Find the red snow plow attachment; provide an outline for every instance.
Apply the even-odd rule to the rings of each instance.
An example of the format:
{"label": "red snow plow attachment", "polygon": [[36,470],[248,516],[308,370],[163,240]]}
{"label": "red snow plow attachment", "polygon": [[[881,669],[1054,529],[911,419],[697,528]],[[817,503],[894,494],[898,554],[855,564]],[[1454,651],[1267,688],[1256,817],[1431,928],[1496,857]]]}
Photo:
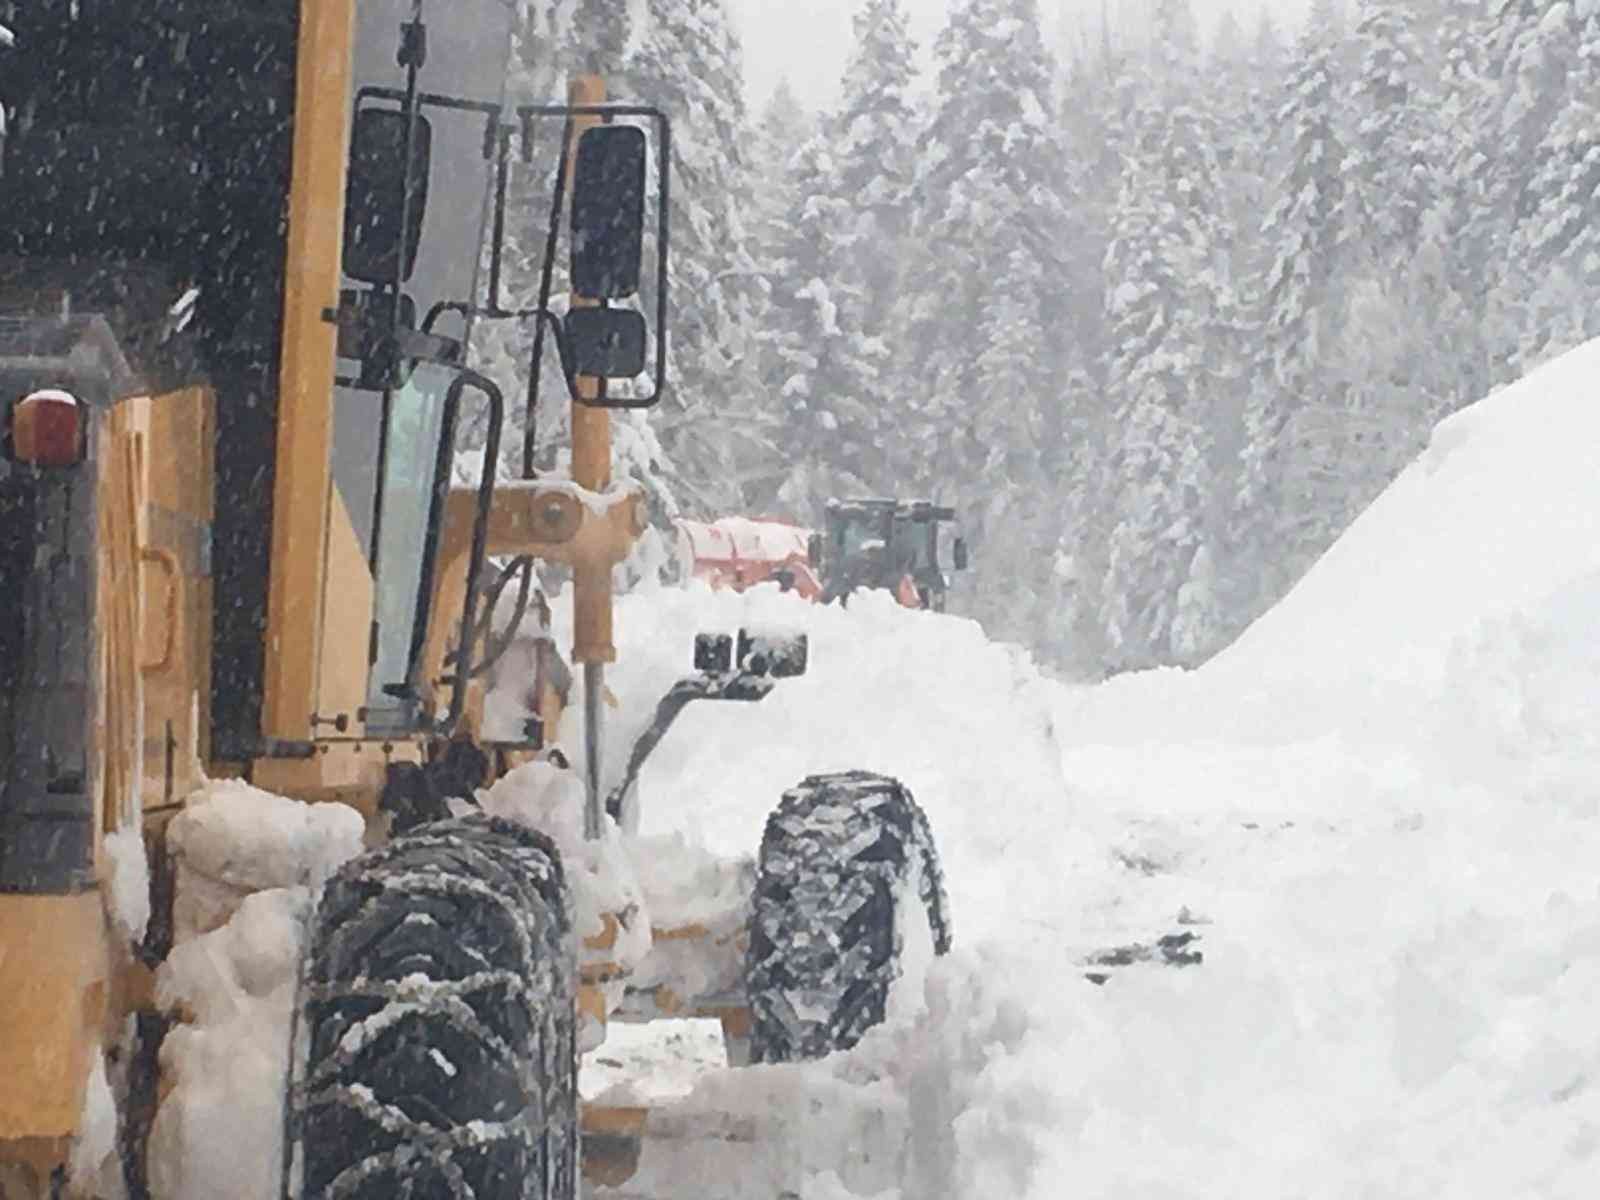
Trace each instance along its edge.
{"label": "red snow plow attachment", "polygon": [[809,560],[808,545],[811,531],[781,520],[728,517],[712,522],[678,520],[678,552],[684,578],[704,579],[714,587],[730,587],[738,591],[770,580],[808,600],[819,600],[823,590],[817,572]]}

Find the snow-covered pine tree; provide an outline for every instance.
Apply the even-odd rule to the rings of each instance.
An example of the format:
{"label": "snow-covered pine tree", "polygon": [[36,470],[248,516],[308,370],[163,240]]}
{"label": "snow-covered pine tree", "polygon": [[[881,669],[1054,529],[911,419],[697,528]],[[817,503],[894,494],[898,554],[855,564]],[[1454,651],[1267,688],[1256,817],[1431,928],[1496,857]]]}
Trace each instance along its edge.
{"label": "snow-covered pine tree", "polygon": [[1360,52],[1359,71],[1355,85],[1356,129],[1347,166],[1347,181],[1352,193],[1352,205],[1368,255],[1384,269],[1416,250],[1424,214],[1433,203],[1434,172],[1428,158],[1427,108],[1423,103],[1423,53],[1414,32],[1409,4],[1395,0],[1360,0],[1355,31]]}
{"label": "snow-covered pine tree", "polygon": [[1527,314],[1541,306],[1536,297],[1542,283],[1538,266],[1518,250],[1530,239],[1527,224],[1533,220],[1551,178],[1544,162],[1554,148],[1545,142],[1567,102],[1569,84],[1574,79],[1579,38],[1572,4],[1564,0],[1505,0],[1484,23],[1487,45],[1485,68],[1489,91],[1486,118],[1489,141],[1482,169],[1484,200],[1492,226],[1492,247],[1507,267],[1493,287],[1498,303],[1507,307],[1517,342],[1508,347],[1501,378],[1520,376],[1543,355],[1542,319]]}
{"label": "snow-covered pine tree", "polygon": [[904,0],[865,0],[854,19],[854,44],[842,78],[841,105],[829,125],[829,135],[835,142],[836,194],[849,198],[857,211],[858,239],[853,260],[865,307],[861,325],[872,337],[885,337],[901,275],[910,216],[909,195],[915,171],[919,117],[911,96],[916,79],[916,43],[911,35]]}
{"label": "snow-covered pine tree", "polygon": [[1064,70],[1060,113],[1066,186],[1073,218],[1057,240],[1063,279],[1068,280],[1066,317],[1054,336],[1066,358],[1058,373],[1056,404],[1043,413],[1046,423],[1047,518],[1056,523],[1050,592],[1056,607],[1034,636],[1047,659],[1078,677],[1094,678],[1104,674],[1107,658],[1103,592],[1109,536],[1117,517],[1110,459],[1113,425],[1106,399],[1105,368],[1109,359],[1104,269],[1121,181],[1123,150],[1133,103],[1129,54],[1113,44],[1108,26],[1100,25],[1091,37],[1079,38],[1080,54]]}
{"label": "snow-covered pine tree", "polygon": [[1055,239],[1066,287],[1066,318],[1063,334],[1079,367],[1102,362],[1105,341],[1102,273],[1113,211],[1121,184],[1122,150],[1133,105],[1129,55],[1115,46],[1103,27],[1096,43],[1087,43],[1084,53],[1063,70],[1058,122],[1062,159],[1063,190],[1071,220]]}
{"label": "snow-covered pine tree", "polygon": [[1579,5],[1588,11],[1575,21],[1577,44],[1564,100],[1538,147],[1536,171],[1528,184],[1528,214],[1512,234],[1513,257],[1525,266],[1530,283],[1524,302],[1521,357],[1528,365],[1566,350],[1600,333],[1600,9]]}
{"label": "snow-covered pine tree", "polygon": [[[1037,529],[1009,524],[1010,515],[985,513],[985,504],[1001,488],[1032,496],[1048,495],[1033,454],[1013,452],[1046,424],[1045,410],[1058,404],[1057,332],[1071,284],[1062,271],[1058,244],[1069,223],[1058,145],[1050,127],[1052,65],[1043,45],[1036,0],[958,0],[934,46],[938,75],[932,120],[920,143],[911,257],[898,324],[901,404],[892,411],[894,479],[911,482],[963,510],[974,549],[975,569],[963,588],[975,615],[1002,624],[1024,588],[1010,553],[992,555],[989,548],[1009,545],[1038,563],[1051,560],[1060,528],[1048,518],[1049,542],[1039,545]],[[1004,355],[1031,383],[1021,390],[990,385],[985,376],[997,370],[995,339],[1001,312],[1018,304],[1036,313],[1040,340],[1025,348],[1007,331]],[[1026,277],[1016,274],[1024,262],[1034,264]]]}
{"label": "snow-covered pine tree", "polygon": [[562,47],[561,61],[569,73],[581,73],[613,75],[622,67],[630,40],[632,24],[629,5],[611,0],[573,0],[570,10],[565,16],[567,24]]}
{"label": "snow-covered pine tree", "polygon": [[[758,272],[744,223],[752,188],[744,155],[747,133],[743,97],[742,50],[721,0],[647,0],[643,7],[643,29],[627,62],[625,85],[614,91],[661,106],[674,120],[670,266],[673,303],[667,391],[651,418],[661,445],[678,470],[680,499],[698,513],[717,515],[742,508],[740,474],[771,455],[770,444],[749,438],[746,418],[762,404],[752,329],[759,299]],[[647,237],[647,260],[653,253],[653,237]]]}
{"label": "snow-covered pine tree", "polygon": [[817,132],[816,116],[803,108],[785,75],[780,78],[755,124],[748,160],[752,179],[761,181],[761,185],[752,188],[749,228],[754,255],[758,262],[766,263],[775,247],[784,237],[783,222],[791,207],[791,198],[783,185],[790,160]]}
{"label": "snow-covered pine tree", "polygon": [[1228,13],[1216,29],[1202,84],[1202,106],[1211,114],[1216,126],[1216,155],[1222,170],[1229,211],[1235,230],[1233,268],[1236,279],[1247,280],[1265,274],[1262,239],[1247,235],[1259,226],[1261,213],[1267,210],[1278,169],[1279,143],[1277,117],[1286,85],[1287,56],[1269,7],[1262,8],[1253,33],[1247,37]]}
{"label": "snow-covered pine tree", "polygon": [[1332,35],[1328,24],[1312,22],[1300,38],[1278,122],[1287,134],[1285,173],[1263,232],[1272,245],[1270,265],[1260,288],[1262,355],[1249,402],[1235,528],[1243,564],[1258,580],[1255,612],[1275,600],[1343,526],[1344,508],[1328,458],[1340,452],[1342,396],[1321,381],[1319,367],[1340,333],[1344,306],[1341,292],[1347,259],[1347,208],[1343,175],[1347,151],[1339,130]]}
{"label": "snow-covered pine tree", "polygon": [[1149,52],[1152,77],[1167,91],[1190,92],[1198,88],[1201,63],[1200,32],[1190,0],[1152,0]]}
{"label": "snow-covered pine tree", "polygon": [[[818,133],[818,116],[803,109],[786,77],[781,77],[755,123],[748,152],[750,179],[760,181],[751,188],[747,224],[750,252],[757,269],[750,310],[752,315],[751,359],[757,366],[753,402],[744,411],[738,428],[741,464],[748,464],[740,476],[740,487],[748,511],[779,513],[774,498],[789,474],[793,462],[781,439],[784,417],[780,396],[786,373],[777,351],[785,337],[773,290],[786,272],[782,257],[791,239],[788,223],[795,206],[791,165],[800,149]],[[789,517],[805,517],[802,512],[787,512]]]}
{"label": "snow-covered pine tree", "polygon": [[753,495],[755,505],[818,521],[827,498],[874,493],[883,477],[881,427],[886,418],[882,370],[887,352],[882,342],[864,333],[866,310],[856,257],[860,252],[859,212],[853,198],[838,191],[838,171],[828,139],[820,136],[810,139],[791,159],[784,186],[791,203],[781,222],[784,235],[774,248],[767,344],[772,363],[767,372],[776,420],[774,436],[783,453],[779,471],[772,476],[772,492]]}
{"label": "snow-covered pine tree", "polygon": [[1230,8],[1219,18],[1210,42],[1208,58],[1212,68],[1208,75],[1213,80],[1225,75],[1233,86],[1225,100],[1240,107],[1245,102],[1250,85],[1249,71],[1251,46],[1237,17]]}
{"label": "snow-covered pine tree", "polygon": [[[1278,83],[1287,71],[1289,56],[1280,30],[1272,15],[1271,6],[1264,5],[1260,9],[1250,48],[1251,63],[1259,86],[1266,87],[1266,95],[1276,95]],[[1264,111],[1270,112],[1274,110],[1273,106]]]}
{"label": "snow-covered pine tree", "polygon": [[[1260,307],[1254,294],[1265,274],[1267,242],[1255,233],[1276,185],[1275,101],[1283,90],[1283,51],[1268,9],[1263,9],[1255,36],[1249,37],[1226,15],[1217,28],[1202,83],[1201,108],[1213,116],[1215,154],[1220,170],[1228,237],[1225,249],[1232,286],[1220,294],[1215,329],[1211,447],[1210,537],[1204,564],[1206,582],[1185,592],[1189,598],[1208,597],[1208,620],[1231,635],[1247,621],[1255,587],[1252,568],[1242,565],[1236,541],[1232,498],[1238,489],[1246,410],[1259,363]],[[1199,628],[1205,623],[1190,619],[1188,628]]]}
{"label": "snow-covered pine tree", "polygon": [[1117,522],[1110,539],[1105,592],[1113,665],[1122,669],[1198,659],[1219,647],[1222,629],[1210,623],[1216,614],[1211,548],[1221,537],[1225,511],[1216,505],[1214,438],[1220,422],[1218,377],[1221,316],[1231,307],[1227,265],[1228,234],[1213,122],[1196,104],[1198,73],[1183,0],[1163,0],[1157,14],[1156,71],[1140,86],[1106,271],[1111,356],[1107,371],[1114,435],[1111,485],[1117,498]]}
{"label": "snow-covered pine tree", "polygon": [[[1436,392],[1453,390],[1434,356],[1460,310],[1451,297],[1438,245],[1422,246],[1440,192],[1439,143],[1433,124],[1438,109],[1437,72],[1430,81],[1414,26],[1417,5],[1381,0],[1360,0],[1354,29],[1356,74],[1350,116],[1352,128],[1344,173],[1349,254],[1345,260],[1344,312],[1336,341],[1327,343],[1319,365],[1324,403],[1299,415],[1297,444],[1304,458],[1297,477],[1310,486],[1303,499],[1332,524],[1326,535],[1314,532],[1301,551],[1311,555],[1377,494],[1425,442],[1431,424],[1446,404]],[[1429,325],[1440,322],[1437,339]]]}
{"label": "snow-covered pine tree", "polygon": [[[1441,391],[1438,416],[1488,394],[1514,345],[1516,335],[1499,299],[1507,255],[1507,231],[1494,208],[1495,179],[1501,154],[1495,88],[1489,76],[1490,21],[1485,0],[1432,0],[1437,77],[1431,61],[1427,78],[1437,78],[1430,101],[1432,145],[1426,155],[1436,170],[1433,208],[1425,223],[1423,257],[1436,253],[1446,292],[1431,301],[1441,315],[1430,343],[1437,357],[1454,364],[1453,381]],[[1426,54],[1431,42],[1422,40]]]}

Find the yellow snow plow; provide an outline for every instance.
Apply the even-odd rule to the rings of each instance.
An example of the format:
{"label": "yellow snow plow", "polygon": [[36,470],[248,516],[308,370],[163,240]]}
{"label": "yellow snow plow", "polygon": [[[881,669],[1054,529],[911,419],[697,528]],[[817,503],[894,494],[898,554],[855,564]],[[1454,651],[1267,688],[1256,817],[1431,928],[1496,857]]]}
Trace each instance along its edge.
{"label": "yellow snow plow", "polygon": [[[208,779],[361,813],[369,847],[320,886],[296,990],[282,1159],[258,1169],[300,1197],[576,1197],[581,1143],[597,1181],[623,1180],[649,1121],[635,1105],[578,1109],[578,1057],[611,1020],[696,1015],[720,1019],[733,1061],[811,1058],[851,1044],[881,1017],[897,965],[896,906],[921,898],[941,950],[950,933],[927,821],[901,784],[863,771],[809,778],[784,796],[770,819],[759,862],[732,867],[716,917],[651,926],[646,902],[604,875],[631,853],[625,833],[640,765],[692,700],[758,701],[806,664],[805,640],[757,631],[707,635],[617,772],[608,773],[601,728],[612,641],[611,574],[645,528],[641,490],[612,476],[610,412],[659,398],[667,359],[670,122],[650,105],[609,101],[599,76],[575,77],[563,105],[512,96],[503,69],[520,7],[490,0],[435,6],[328,0],[181,0],[145,5],[72,2],[28,5],[0,51],[0,106],[16,115],[0,148],[0,721],[0,1198],[158,1194],[146,1147],[171,1090],[162,1043],[194,1015],[155,983],[185,941],[223,928],[261,878],[232,843],[208,848],[217,876],[201,881],[200,850],[168,835]],[[512,416],[500,384],[472,367],[473,331],[506,320],[536,329],[530,381],[552,346],[571,405],[571,472],[533,470],[531,394],[522,477],[496,471]],[[485,694],[534,596],[534,562],[570,570],[575,594],[568,652],[582,690],[582,721],[564,722],[556,656],[539,654],[518,728],[485,733]],[[519,307],[504,292],[508,201],[537,171],[553,178],[549,246],[561,248],[567,304],[553,296],[557,253],[546,254],[536,303]],[[472,429],[485,470],[464,484],[456,468]],[[583,744],[553,754],[559,729],[575,722]],[[509,632],[493,617],[501,595],[518,596]]]}

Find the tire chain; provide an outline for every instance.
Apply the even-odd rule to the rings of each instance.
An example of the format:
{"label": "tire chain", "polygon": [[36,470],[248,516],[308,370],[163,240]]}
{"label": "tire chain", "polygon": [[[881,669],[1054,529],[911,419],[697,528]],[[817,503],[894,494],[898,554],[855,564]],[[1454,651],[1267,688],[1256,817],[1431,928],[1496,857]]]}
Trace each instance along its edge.
{"label": "tire chain", "polygon": [[764,831],[753,904],[746,982],[754,1023],[751,1052],[756,1063],[816,1058],[855,1045],[868,1029],[884,1020],[888,991],[900,972],[895,906],[913,869],[938,955],[948,952],[952,936],[944,878],[926,816],[901,782],[864,770],[812,776],[785,793]]}
{"label": "tire chain", "polygon": [[297,1138],[303,1151],[306,1200],[435,1195],[492,1200],[571,1200],[577,1193],[575,949],[559,853],[548,838],[509,821],[473,816],[429,824],[345,865],[323,890],[303,996],[311,1059],[297,1098]]}

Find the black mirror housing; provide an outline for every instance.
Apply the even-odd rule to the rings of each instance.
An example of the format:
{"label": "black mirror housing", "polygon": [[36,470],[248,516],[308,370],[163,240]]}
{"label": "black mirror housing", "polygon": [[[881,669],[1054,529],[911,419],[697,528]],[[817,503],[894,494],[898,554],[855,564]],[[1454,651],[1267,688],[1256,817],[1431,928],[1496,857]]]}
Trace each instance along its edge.
{"label": "black mirror housing", "polygon": [[[344,223],[343,268],[345,275],[359,282],[382,285],[408,280],[414,269],[427,202],[431,155],[431,126],[425,117],[418,115],[408,171],[406,156],[409,120],[402,110],[370,107],[357,110],[352,125]],[[412,196],[403,229],[401,215],[408,179]]]}
{"label": "black mirror housing", "polygon": [[564,325],[575,375],[614,379],[630,379],[644,373],[647,353],[647,329],[643,315],[631,309],[580,307],[569,310]]}
{"label": "black mirror housing", "polygon": [[571,278],[575,295],[598,300],[626,298],[638,293],[642,257],[647,141],[644,131],[634,125],[601,125],[585,130],[578,141],[573,172]]}
{"label": "black mirror housing", "polygon": [[337,353],[340,358],[359,361],[360,376],[351,382],[359,389],[380,391],[403,385],[410,372],[410,364],[403,359],[394,331],[414,329],[416,321],[416,306],[411,296],[375,289],[347,289],[341,292],[338,319]]}
{"label": "black mirror housing", "polygon": [[731,635],[702,633],[696,635],[694,646],[694,671],[705,673],[725,673],[731,671],[733,660],[733,639]]}

